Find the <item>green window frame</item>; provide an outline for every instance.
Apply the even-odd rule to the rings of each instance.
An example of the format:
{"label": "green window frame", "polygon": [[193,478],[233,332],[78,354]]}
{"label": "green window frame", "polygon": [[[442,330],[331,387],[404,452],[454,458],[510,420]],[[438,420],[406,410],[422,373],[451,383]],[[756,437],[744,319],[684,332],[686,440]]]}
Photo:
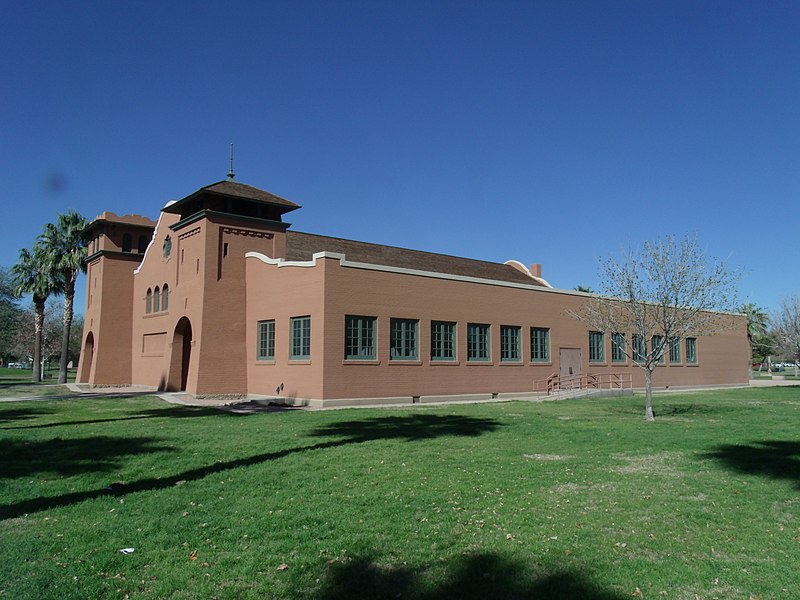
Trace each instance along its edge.
{"label": "green window frame", "polygon": [[456,322],[431,321],[431,361],[452,361],[456,360]]}
{"label": "green window frame", "polygon": [[501,325],[500,330],[500,343],[501,341],[500,358],[501,362],[521,362],[522,358],[521,353],[521,327],[517,326],[513,326]]}
{"label": "green window frame", "polygon": [[376,360],[376,317],[357,316],[347,315],[345,318],[345,359],[350,360]]}
{"label": "green window frame", "polygon": [[275,356],[275,320],[258,321],[257,338],[257,360],[274,360]]}
{"label": "green window frame", "polygon": [[671,364],[681,364],[681,341],[679,337],[674,337],[670,339],[669,360]]}
{"label": "green window frame", "polygon": [[611,355],[613,363],[624,363],[627,359],[627,344],[626,335],[623,333],[612,333],[611,338]]}
{"label": "green window frame", "polygon": [[471,362],[487,362],[491,360],[490,345],[490,324],[484,324],[468,323],[467,328],[467,360]]}
{"label": "green window frame", "polygon": [[604,333],[602,332],[589,332],[589,362],[605,362]]}
{"label": "green window frame", "polygon": [[633,334],[632,338],[633,350],[633,357],[634,361],[641,363],[645,363],[647,351],[646,343],[642,335],[637,334]]}
{"label": "green window frame", "polygon": [[687,364],[697,364],[697,342],[696,338],[686,338],[686,360]]}
{"label": "green window frame", "polygon": [[418,320],[392,318],[390,321],[390,360],[394,361],[413,360],[418,360]]}
{"label": "green window frame", "polygon": [[659,346],[662,345],[662,348],[657,359],[657,364],[664,364],[665,360],[664,341],[664,336],[658,335],[653,335],[651,339],[651,347],[654,353]]}
{"label": "green window frame", "polygon": [[300,317],[292,317],[290,320],[290,360],[303,360],[310,359],[311,353],[311,316],[302,316]]}
{"label": "green window frame", "polygon": [[530,331],[531,335],[531,362],[550,362],[550,328],[531,327]]}
{"label": "green window frame", "polygon": [[501,362],[521,362],[522,358],[521,345],[521,327],[517,326],[501,326],[500,330],[501,352],[500,356]]}

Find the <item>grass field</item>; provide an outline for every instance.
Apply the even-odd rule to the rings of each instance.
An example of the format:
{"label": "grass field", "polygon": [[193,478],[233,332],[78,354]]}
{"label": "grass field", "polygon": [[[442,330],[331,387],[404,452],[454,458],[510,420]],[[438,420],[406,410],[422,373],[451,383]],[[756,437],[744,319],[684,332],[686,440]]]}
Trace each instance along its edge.
{"label": "grass field", "polygon": [[[54,385],[58,379],[58,367],[45,371],[45,381],[35,384],[31,382],[33,372],[29,369],[18,369],[0,368],[0,398],[7,397],[18,397],[41,396],[62,395],[68,393],[68,389],[63,386]],[[68,373],[68,382],[74,382],[76,369],[70,369]]]}
{"label": "grass field", "polygon": [[290,411],[240,415],[168,405],[149,397],[0,403],[0,598],[422,598],[440,600],[451,598],[756,599],[800,597],[800,386],[656,396],[656,423],[643,422],[642,397],[372,410]]}

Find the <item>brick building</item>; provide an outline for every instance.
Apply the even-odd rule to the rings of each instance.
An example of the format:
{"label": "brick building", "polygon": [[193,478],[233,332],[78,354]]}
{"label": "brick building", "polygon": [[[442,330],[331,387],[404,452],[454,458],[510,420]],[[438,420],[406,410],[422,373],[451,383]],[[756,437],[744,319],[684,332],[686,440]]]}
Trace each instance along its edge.
{"label": "brick building", "polygon": [[[89,246],[86,313],[78,381],[97,385],[134,383],[195,394],[255,394],[320,405],[379,401],[412,402],[441,396],[482,397],[531,393],[534,383],[555,375],[627,376],[637,388],[644,384],[643,372],[611,344],[610,335],[592,332],[565,312],[584,303],[586,294],[553,288],[542,276],[539,264],[528,269],[516,260],[501,264],[292,231],[283,215],[300,207],[291,201],[229,179],[203,188],[163,208],[157,223],[143,216],[102,213],[86,230]],[[677,339],[654,374],[655,386],[747,384],[749,349],[744,318],[736,318],[736,326],[715,336]],[[621,333],[616,342],[635,343],[632,333]]]}

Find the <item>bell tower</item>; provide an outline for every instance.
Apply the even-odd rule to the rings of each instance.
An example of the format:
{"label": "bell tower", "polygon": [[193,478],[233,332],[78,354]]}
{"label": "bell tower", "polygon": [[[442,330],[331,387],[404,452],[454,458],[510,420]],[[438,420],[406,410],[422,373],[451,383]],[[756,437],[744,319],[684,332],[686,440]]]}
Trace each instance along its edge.
{"label": "bell tower", "polygon": [[153,236],[155,222],[145,217],[137,215],[118,216],[112,212],[104,212],[93,220],[82,233],[88,244],[86,308],[80,358],[78,367],[77,382],[93,384],[131,384],[131,355],[133,280],[133,272],[141,262]]}

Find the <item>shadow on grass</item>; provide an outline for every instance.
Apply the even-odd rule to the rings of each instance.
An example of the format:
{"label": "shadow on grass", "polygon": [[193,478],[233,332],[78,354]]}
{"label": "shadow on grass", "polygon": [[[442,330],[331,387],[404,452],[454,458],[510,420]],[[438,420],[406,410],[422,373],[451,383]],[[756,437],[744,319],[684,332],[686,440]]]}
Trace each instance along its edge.
{"label": "shadow on grass", "polygon": [[321,600],[345,600],[356,598],[363,600],[393,598],[417,598],[425,600],[449,600],[455,598],[464,600],[515,599],[559,600],[582,599],[605,600],[621,600],[627,596],[605,590],[590,581],[584,574],[574,571],[564,570],[536,575],[523,563],[509,560],[492,552],[461,557],[446,566],[450,575],[446,581],[432,588],[427,587],[415,571],[405,566],[381,565],[369,559],[360,558],[343,563],[333,563],[324,579],[322,590],[315,597]]}
{"label": "shadow on grass", "polygon": [[794,482],[796,487],[800,488],[800,442],[792,441],[763,441],[755,442],[751,445],[722,445],[702,457],[716,459],[723,463],[728,469],[739,473],[759,475],[775,479],[786,479]]}
{"label": "shadow on grass", "polygon": [[310,435],[318,437],[329,436],[343,436],[351,443],[362,442],[379,439],[403,439],[407,441],[426,440],[444,436],[475,436],[496,430],[500,425],[497,420],[453,415],[416,414],[412,415],[385,417],[339,422],[312,430]]}
{"label": "shadow on grass", "polygon": [[[65,506],[111,494],[121,496],[133,493],[159,490],[183,484],[233,469],[257,465],[298,453],[339,447],[381,439],[403,439],[410,441],[429,439],[439,436],[477,435],[495,430],[499,425],[495,420],[457,416],[419,415],[411,415],[402,417],[381,417],[337,424],[313,430],[312,436],[346,436],[338,439],[315,444],[259,454],[248,457],[225,461],[219,461],[214,464],[187,470],[171,476],[161,476],[130,482],[117,482],[110,491],[106,488],[26,500],[0,506],[0,518],[11,518],[34,512]],[[130,438],[108,438],[116,441],[117,452],[130,442]],[[46,453],[41,456],[41,467],[55,455]],[[101,438],[90,438],[80,441],[91,443]],[[4,462],[18,459],[7,458],[0,452]],[[70,469],[68,461],[63,468]],[[134,450],[124,454],[135,454]],[[80,460],[79,465],[87,466]],[[48,449],[36,448],[43,451]]]}
{"label": "shadow on grass", "polygon": [[[33,419],[45,415],[53,414],[51,413],[53,412],[43,407],[31,407],[29,406],[24,408],[13,408],[0,410],[0,423],[6,423],[22,421]],[[2,427],[2,429],[6,429],[6,427]]]}
{"label": "shadow on grass", "polygon": [[[730,407],[720,406],[716,406],[712,404],[706,404],[696,403],[686,404],[663,401],[656,395],[653,400],[653,407],[656,418],[660,417],[679,416],[704,416],[718,414],[725,411],[730,411]],[[640,403],[630,403],[611,405],[606,408],[607,412],[617,415],[628,415],[643,416],[645,403],[643,396]]]}
{"label": "shadow on grass", "polygon": [[[189,418],[217,416],[237,413],[228,413],[212,408],[177,406],[172,407],[137,411],[132,414],[115,418],[66,421],[60,421],[48,423],[14,426],[5,426],[0,428],[4,430],[40,429],[57,427],[96,424],[158,418],[166,418],[170,419],[181,418]],[[6,412],[0,412],[0,423],[2,421]]]}
{"label": "shadow on grass", "polygon": [[63,477],[92,472],[104,473],[117,469],[122,459],[126,456],[159,452],[170,452],[172,448],[156,445],[159,440],[151,438],[111,437],[98,437],[67,439],[56,438],[44,441],[0,440],[0,479],[9,479],[34,476],[42,474],[51,474]]}

